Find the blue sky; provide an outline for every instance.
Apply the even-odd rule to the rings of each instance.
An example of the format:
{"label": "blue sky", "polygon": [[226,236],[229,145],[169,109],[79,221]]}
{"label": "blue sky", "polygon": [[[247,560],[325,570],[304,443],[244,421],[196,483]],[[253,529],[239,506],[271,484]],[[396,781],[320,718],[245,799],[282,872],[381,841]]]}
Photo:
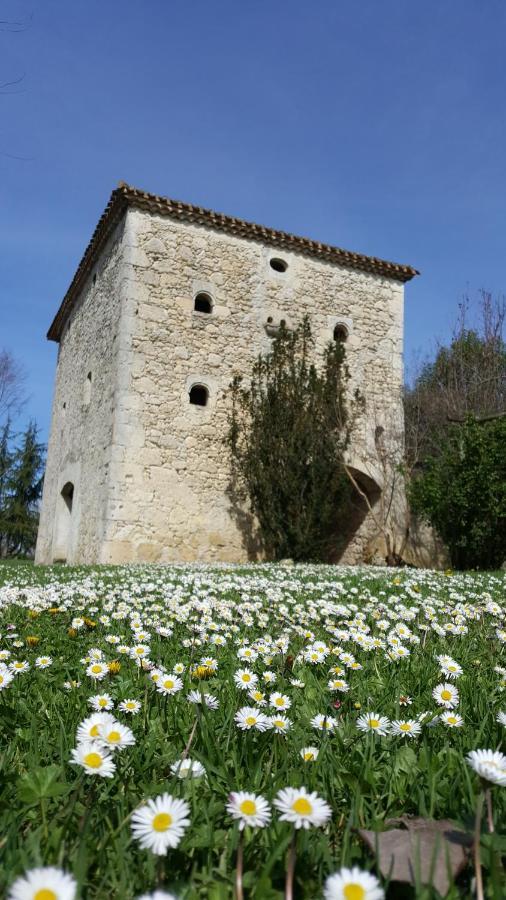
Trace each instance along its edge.
{"label": "blue sky", "polygon": [[0,93],[0,347],[8,347],[26,367],[29,398],[24,414],[35,416],[47,437],[56,351],[44,336],[111,191],[120,179],[142,188],[351,249],[413,265],[423,274],[406,289],[406,360],[430,351],[436,338],[447,338],[462,294],[476,295],[481,287],[496,293],[506,292],[506,5],[503,0],[311,0],[234,0],[39,0],[0,0],[0,18],[30,22],[24,30],[0,30],[0,82],[24,80]]}

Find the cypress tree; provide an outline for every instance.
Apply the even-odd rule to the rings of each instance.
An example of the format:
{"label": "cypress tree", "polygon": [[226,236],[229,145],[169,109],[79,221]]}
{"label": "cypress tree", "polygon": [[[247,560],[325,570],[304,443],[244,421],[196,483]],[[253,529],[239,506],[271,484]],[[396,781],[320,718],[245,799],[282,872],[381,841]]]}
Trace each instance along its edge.
{"label": "cypress tree", "polygon": [[292,332],[281,324],[270,353],[258,357],[252,368],[251,377],[246,385],[239,376],[231,384],[232,407],[227,440],[232,466],[232,493],[239,500],[247,499],[258,522],[264,547],[270,557],[276,559],[290,557],[296,560],[326,559],[338,527],[340,511],[349,495],[349,486],[343,467],[343,455],[349,440],[350,418],[345,398],[345,387],[349,376],[344,361],[344,345],[337,341],[327,344],[319,369],[314,362],[314,342],[307,316]]}
{"label": "cypress tree", "polygon": [[44,459],[44,445],[38,441],[38,429],[34,421],[30,421],[22,437],[19,448],[15,451],[14,458],[7,474],[3,517],[8,555],[25,555],[32,552],[36,538],[38,522],[38,506],[42,491]]}

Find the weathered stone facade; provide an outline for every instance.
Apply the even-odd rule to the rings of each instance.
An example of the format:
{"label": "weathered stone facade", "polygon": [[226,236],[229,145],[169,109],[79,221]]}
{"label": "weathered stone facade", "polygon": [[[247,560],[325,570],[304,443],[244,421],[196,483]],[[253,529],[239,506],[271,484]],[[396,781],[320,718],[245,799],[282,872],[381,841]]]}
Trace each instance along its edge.
{"label": "weathered stone facade", "polygon": [[[283,318],[289,326],[309,314],[319,354],[339,323],[346,327],[347,359],[351,374],[350,390],[358,386],[377,417],[392,413],[402,421],[403,284],[416,271],[393,266],[393,275],[385,274],[378,260],[358,266],[337,263],[281,240],[279,249],[271,231],[265,240],[214,225],[209,213],[196,222],[127,201],[95,236],[49,335],[60,341],[49,448],[35,561],[49,563],[62,558],[73,563],[206,560],[243,561],[257,553],[254,536],[245,527],[247,512],[232,509],[228,493],[229,465],[223,441],[227,426],[227,389],[234,373],[247,374],[256,355],[270,347],[272,328]],[[374,467],[374,431],[367,413],[358,424],[350,453],[350,464],[370,477]],[[361,517],[342,557],[346,561],[359,561],[373,529],[369,516]],[[208,392],[207,406],[191,405],[188,395],[193,385],[204,385]],[[195,297],[203,292],[211,299],[211,313],[195,311]],[[287,264],[283,273],[270,267],[273,257]]]}

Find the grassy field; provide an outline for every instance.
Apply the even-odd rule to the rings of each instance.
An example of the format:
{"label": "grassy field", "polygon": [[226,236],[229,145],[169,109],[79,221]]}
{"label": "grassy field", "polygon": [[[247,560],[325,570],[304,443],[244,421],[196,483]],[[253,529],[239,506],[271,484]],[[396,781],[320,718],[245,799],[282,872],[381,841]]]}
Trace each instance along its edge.
{"label": "grassy field", "polygon": [[[74,876],[80,898],[136,898],[161,889],[185,900],[224,900],[235,895],[265,900],[284,897],[286,873],[295,898],[322,898],[328,877],[347,866],[374,873],[382,885],[379,894],[355,880],[349,890],[328,882],[325,897],[358,900],[380,897],[438,897],[435,888],[426,886],[421,857],[414,850],[413,887],[389,878],[389,865],[380,870],[378,839],[368,846],[359,830],[388,831],[390,819],[413,816],[448,820],[471,836],[485,784],[465,759],[470,750],[504,750],[506,712],[505,583],[504,574],[462,574],[307,566],[204,567],[38,568],[28,564],[1,564],[0,569],[0,896],[7,896],[14,881],[36,866],[55,866]],[[489,792],[490,806],[481,821],[480,857],[485,897],[504,898],[506,788],[497,783]],[[444,865],[449,897],[472,897],[475,866],[471,857],[453,880],[448,853]],[[42,888],[19,896],[50,900],[74,896]],[[434,873],[441,865],[439,840],[432,863]],[[157,810],[146,804],[162,794]],[[236,797],[237,792],[253,792],[254,798]],[[295,788],[289,799],[278,792]]]}

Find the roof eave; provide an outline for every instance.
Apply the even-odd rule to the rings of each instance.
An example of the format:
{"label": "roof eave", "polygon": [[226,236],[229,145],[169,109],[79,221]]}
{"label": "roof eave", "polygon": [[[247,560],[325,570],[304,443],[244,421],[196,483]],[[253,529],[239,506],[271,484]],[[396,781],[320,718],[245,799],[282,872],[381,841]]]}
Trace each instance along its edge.
{"label": "roof eave", "polygon": [[47,334],[49,340],[59,341],[67,317],[76,297],[112,231],[128,208],[136,208],[152,214],[164,216],[188,223],[211,228],[229,234],[326,261],[343,267],[378,275],[405,283],[419,274],[418,270],[408,266],[353,252],[273,229],[206,209],[148,193],[121,182],[113,192],[79,264],[78,268]]}

